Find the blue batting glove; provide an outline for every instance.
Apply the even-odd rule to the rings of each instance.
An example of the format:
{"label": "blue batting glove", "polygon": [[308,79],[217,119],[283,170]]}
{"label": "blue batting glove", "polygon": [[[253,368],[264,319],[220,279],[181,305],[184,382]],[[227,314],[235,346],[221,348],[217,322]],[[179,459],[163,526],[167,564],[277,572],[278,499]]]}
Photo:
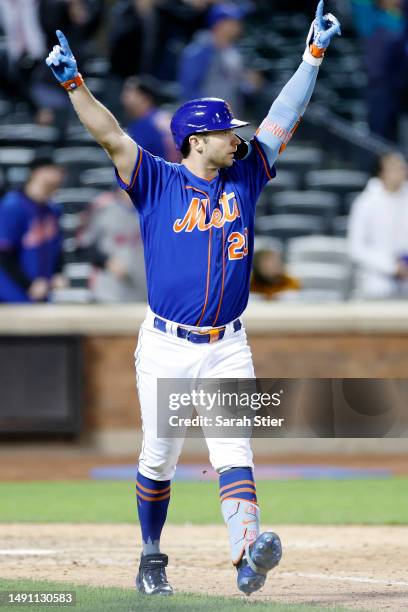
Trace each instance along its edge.
{"label": "blue batting glove", "polygon": [[313,44],[322,49],[328,47],[332,39],[336,35],[341,35],[341,28],[340,23],[336,17],[330,13],[323,15],[324,7],[324,1],[320,0],[316,11],[316,15],[314,23],[313,40]]}
{"label": "blue batting glove", "polygon": [[306,50],[303,59],[313,65],[320,65],[323,59],[325,50],[329,45],[334,36],[341,35],[341,28],[340,23],[336,17],[330,13],[324,15],[324,0],[320,0],[317,7],[315,18],[308,33]]}
{"label": "blue batting glove", "polygon": [[61,83],[74,79],[78,74],[77,64],[64,34],[60,30],[56,30],[56,34],[58,38],[60,45],[55,45],[45,61],[52,71],[57,80]]}

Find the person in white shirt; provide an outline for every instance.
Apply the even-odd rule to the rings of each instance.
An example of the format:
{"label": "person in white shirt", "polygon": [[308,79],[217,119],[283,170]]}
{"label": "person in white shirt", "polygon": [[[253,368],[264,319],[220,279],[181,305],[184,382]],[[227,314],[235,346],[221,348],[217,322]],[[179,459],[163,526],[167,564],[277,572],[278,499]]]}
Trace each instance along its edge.
{"label": "person in white shirt", "polygon": [[354,201],[350,214],[348,230],[349,252],[356,269],[355,297],[362,299],[384,299],[408,297],[408,176],[407,163],[401,154],[395,152],[384,155],[379,161],[379,171],[377,177],[369,179],[365,189]]}

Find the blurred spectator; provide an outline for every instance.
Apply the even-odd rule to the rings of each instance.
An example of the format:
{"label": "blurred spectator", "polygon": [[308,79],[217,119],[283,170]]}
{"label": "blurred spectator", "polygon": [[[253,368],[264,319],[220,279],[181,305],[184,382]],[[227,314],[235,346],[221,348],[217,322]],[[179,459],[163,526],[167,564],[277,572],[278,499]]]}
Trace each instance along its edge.
{"label": "blurred spectator", "polygon": [[60,273],[62,265],[61,250],[62,238],[58,223],[59,211],[50,199],[61,185],[64,177],[64,170],[55,164],[50,156],[40,156],[33,162],[30,175],[22,191],[12,191],[6,194],[0,203],[0,302],[39,302],[46,301],[51,290],[65,286],[65,281]]}
{"label": "blurred spectator", "polygon": [[30,80],[32,71],[39,62],[43,60],[46,49],[44,36],[39,20],[37,0],[1,0],[0,5],[0,23],[6,38],[6,61],[0,66],[1,78],[0,82],[8,95],[12,94],[18,99],[26,101],[34,111],[35,106],[30,96],[30,90],[27,85]]}
{"label": "blurred spectator", "polygon": [[112,73],[122,78],[140,74],[150,74],[167,81],[174,80],[176,76],[175,69],[176,57],[182,47],[191,37],[195,30],[201,26],[208,0],[196,0],[192,1],[178,0],[119,0],[114,4],[111,14],[110,39],[110,60]]}
{"label": "blurred spectator", "polygon": [[398,141],[398,120],[406,105],[406,100],[408,85],[408,0],[352,0],[353,14],[353,20],[364,42],[364,49],[365,61],[368,78],[367,97],[369,126],[372,132],[392,141]]}
{"label": "blurred spectator", "polygon": [[253,267],[250,287],[250,291],[259,295],[266,299],[276,299],[283,293],[290,291],[296,291],[300,289],[300,284],[296,279],[289,276],[285,273],[280,252],[272,249],[260,249],[254,253]]}
{"label": "blurred spectator", "polygon": [[181,56],[180,71],[179,77],[182,99],[187,100],[202,97],[217,97],[227,100],[231,105],[236,115],[242,112],[243,102],[243,94],[246,90],[249,94],[262,86],[260,74],[245,69],[242,56],[235,44],[242,32],[242,22],[243,12],[238,6],[231,4],[216,4],[210,10],[208,16],[208,30],[199,32],[191,44],[186,47]]}
{"label": "blurred spectator", "polygon": [[379,160],[378,176],[370,179],[365,189],[353,203],[349,221],[349,241],[350,257],[356,265],[356,298],[377,299],[399,297],[408,297],[408,198],[407,165],[403,157],[397,153],[389,153]]}
{"label": "blurred spectator", "polygon": [[138,144],[151,153],[172,162],[179,162],[179,156],[174,144],[170,129],[171,115],[157,107],[157,99],[158,85],[150,78],[129,77],[126,81],[122,91],[121,100],[126,114],[130,121],[127,127],[127,132]]}
{"label": "blurred spectator", "polygon": [[83,257],[87,258],[94,267],[94,272],[90,280],[90,287],[95,301],[116,303],[123,302],[146,301],[146,287],[143,252],[139,223],[136,212],[130,199],[126,193],[118,188],[114,191],[101,193],[93,203],[85,221],[84,226],[78,237],[79,246]]}
{"label": "blurred spectator", "polygon": [[[94,40],[94,36],[100,23],[103,9],[103,0],[38,0],[39,19],[45,35],[47,48],[50,49],[58,43],[55,33],[56,29],[61,29],[69,39],[78,61],[83,65],[92,54],[92,47]],[[44,54],[42,60],[33,73],[31,86],[30,88],[32,97],[38,109],[35,119],[40,124],[44,125],[56,123],[63,134],[71,111],[71,106],[63,89],[55,87],[55,81],[44,61]]]}
{"label": "blurred spectator", "polygon": [[47,49],[51,49],[56,44],[58,44],[55,33],[56,29],[62,30],[67,37],[74,52],[77,60],[80,65],[84,65],[84,63],[89,56],[92,43],[94,37],[100,24],[104,6],[103,0],[39,0],[39,13],[41,25],[45,33],[46,39]]}

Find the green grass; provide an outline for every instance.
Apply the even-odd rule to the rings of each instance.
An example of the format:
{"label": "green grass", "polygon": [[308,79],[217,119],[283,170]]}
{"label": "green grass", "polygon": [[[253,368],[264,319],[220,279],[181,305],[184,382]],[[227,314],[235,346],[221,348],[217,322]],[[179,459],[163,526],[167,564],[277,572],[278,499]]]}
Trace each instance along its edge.
{"label": "green grass", "polygon": [[[270,524],[408,524],[408,477],[397,477],[380,480],[258,481],[258,499],[262,512],[262,523]],[[72,522],[111,523],[134,522],[136,518],[134,484],[126,482],[94,481],[71,481],[67,482],[0,482],[0,522]],[[209,524],[222,522],[219,505],[217,482],[176,482],[173,486],[168,521],[175,524]]]}
{"label": "green grass", "polygon": [[76,612],[98,612],[102,610],[113,610],[121,612],[127,612],[135,610],[162,612],[177,610],[177,612],[216,612],[220,610],[227,612],[294,612],[318,612],[330,610],[330,612],[346,612],[346,608],[334,607],[329,608],[316,606],[276,604],[272,602],[257,602],[245,599],[245,595],[234,598],[228,598],[182,594],[164,598],[143,596],[130,589],[86,587],[64,583],[42,582],[37,582],[26,580],[8,580],[0,579],[0,591],[38,591],[47,592],[76,591],[76,606],[38,606],[4,606],[0,605],[1,609],[18,609],[26,611],[46,611],[55,612],[61,610],[67,611],[72,610]]}

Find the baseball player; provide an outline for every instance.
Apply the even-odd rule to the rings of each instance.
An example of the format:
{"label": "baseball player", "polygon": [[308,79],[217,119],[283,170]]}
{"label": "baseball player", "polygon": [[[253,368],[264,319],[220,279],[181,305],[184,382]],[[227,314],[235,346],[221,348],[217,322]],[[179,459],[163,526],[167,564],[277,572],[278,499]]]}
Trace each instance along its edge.
{"label": "baseball player", "polygon": [[[340,24],[334,16],[325,14],[322,0],[310,29],[301,65],[277,98],[251,141],[246,143],[234,131],[248,124],[235,118],[227,102],[216,98],[192,100],[182,105],[173,116],[171,127],[175,142],[183,157],[181,164],[170,163],[143,150],[123,131],[111,113],[94,98],[85,85],[67,41],[61,31],[56,31],[59,41],[46,60],[57,79],[66,90],[81,121],[113,161],[119,185],[128,193],[139,214],[144,247],[149,309],[140,331],[135,357],[137,380],[142,415],[144,439],[139,461],[136,488],[143,549],[136,585],[141,593],[167,595],[173,593],[165,572],[169,557],[160,551],[160,537],[166,518],[171,486],[183,440],[157,437],[156,399],[158,378],[254,378],[251,353],[240,317],[247,306],[254,239],[255,204],[264,185],[275,176],[274,162],[289,141],[311,98],[320,64],[331,39],[340,32]],[[237,570],[237,586],[243,593],[250,594],[263,586],[267,572],[280,562],[281,544],[278,536],[271,532],[260,533],[252,454],[248,438],[208,439],[210,462],[219,475],[221,510],[228,528],[232,561]]]}

